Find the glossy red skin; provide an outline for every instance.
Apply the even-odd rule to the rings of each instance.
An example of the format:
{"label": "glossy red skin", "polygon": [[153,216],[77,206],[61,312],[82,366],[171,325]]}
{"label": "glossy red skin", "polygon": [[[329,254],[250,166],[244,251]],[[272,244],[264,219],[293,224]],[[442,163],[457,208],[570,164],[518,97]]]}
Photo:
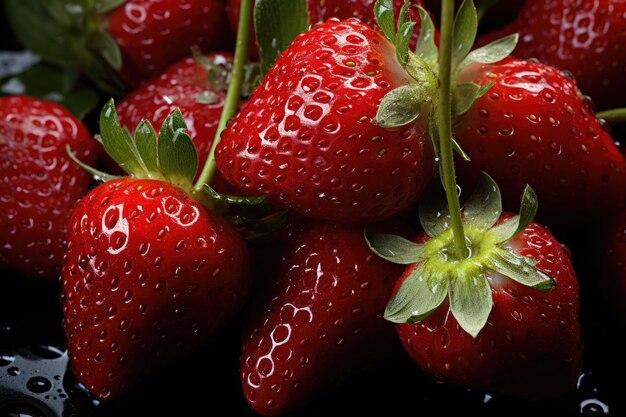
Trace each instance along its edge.
{"label": "glossy red skin", "polygon": [[560,69],[569,71],[574,75],[579,86],[583,93],[592,97],[600,108],[614,108],[626,105],[626,100],[621,90],[626,69],[626,48],[623,43],[626,36],[626,2],[619,0],[527,0],[515,21],[499,31],[487,35],[479,42],[483,44],[511,33],[520,33],[520,39],[514,55],[520,58],[536,58],[545,63]]}
{"label": "glossy red skin", "polygon": [[292,209],[308,217],[345,223],[372,222],[400,213],[417,200],[432,177],[433,167],[432,143],[425,132],[425,121],[419,120],[400,129],[386,130],[372,123],[382,99],[389,91],[408,82],[408,76],[396,61],[392,45],[379,33],[355,20],[339,21],[330,20],[302,35],[284,52],[223,135],[216,154],[218,168],[227,181],[247,192],[266,195],[278,205]]}
{"label": "glossy red skin", "polygon": [[599,246],[607,248],[605,255],[608,260],[608,273],[602,274],[603,278],[599,280],[599,284],[604,294],[606,294],[611,302],[614,309],[622,320],[626,323],[626,307],[623,300],[626,299],[626,210],[622,204],[621,208],[610,217],[608,223],[608,233],[602,237],[603,241]]}
{"label": "glossy red skin", "polygon": [[[486,325],[475,340],[462,330],[449,310],[447,302],[423,321],[418,323],[397,325],[396,328],[406,350],[416,363],[437,380],[461,385],[520,398],[534,400],[560,396],[574,389],[580,371],[582,343],[580,339],[579,310],[579,289],[577,279],[568,255],[547,229],[536,223],[532,223],[527,229],[508,243],[520,254],[537,260],[537,268],[552,277],[557,285],[551,292],[543,293],[504,277],[496,285],[491,281],[494,306]],[[397,283],[396,289],[416,266],[411,264]],[[425,234],[416,239],[421,244],[429,239]],[[511,213],[505,213],[500,220],[511,217]]]}
{"label": "glossy red skin", "polygon": [[381,317],[397,277],[402,273],[402,267],[377,258],[364,243],[362,228],[320,223],[292,227],[275,257],[280,257],[276,270],[267,276],[273,285],[263,296],[252,313],[244,334],[241,364],[241,377],[245,399],[259,413],[265,415],[278,415],[300,408],[346,377],[387,357],[398,347],[392,325]]}
{"label": "glossy red skin", "polygon": [[43,101],[24,96],[0,98],[0,269],[12,269],[28,277],[56,281],[60,275],[62,258],[65,248],[65,237],[68,221],[76,201],[87,192],[91,176],[69,159],[65,148],[69,145],[79,158],[88,164],[95,164],[97,157],[97,147],[87,128],[63,107],[55,103]]}
{"label": "glossy red skin", "polygon": [[530,184],[539,197],[539,218],[552,227],[571,225],[589,220],[594,216],[616,207],[626,186],[626,162],[608,132],[588,108],[575,83],[552,68],[543,64],[511,59],[495,65],[470,68],[465,76],[481,85],[496,82],[489,92],[479,99],[469,111],[458,119],[454,128],[455,137],[471,158],[471,162],[458,161],[457,166],[460,182],[469,190],[482,171],[488,172],[501,187],[505,208],[518,210],[520,196],[526,184]]}
{"label": "glossy red skin", "polygon": [[[343,20],[351,18],[355,18],[359,19],[371,27],[379,29],[374,14],[374,5],[377,0],[307,0],[307,5],[311,24],[323,22],[331,18],[336,18]],[[230,25],[236,34],[238,23],[240,6],[241,0],[227,0],[226,8]],[[419,13],[416,7],[409,8],[409,17],[411,21],[417,22],[412,42],[412,47],[416,44],[421,26],[421,21]],[[252,35],[250,53],[252,57],[258,58],[258,49],[254,32]],[[394,9],[397,14],[404,4],[405,0],[394,0]],[[423,6],[423,0],[410,0],[412,6],[419,6]]]}
{"label": "glossy red skin", "polygon": [[[187,57],[169,68],[160,75],[152,79],[131,93],[116,106],[119,119],[122,125],[133,131],[140,122],[145,119],[151,122],[157,132],[166,118],[176,109],[180,109],[187,124],[187,129],[198,153],[199,167],[203,166],[209,154],[223,108],[226,92],[216,90],[210,82],[208,70],[192,57]],[[232,53],[213,53],[206,56],[218,64],[223,63],[232,64]],[[200,103],[197,99],[199,94],[207,91],[216,95],[216,101],[211,104]],[[111,159],[110,164],[115,164]]]}
{"label": "glossy red skin", "polygon": [[65,326],[73,373],[100,400],[114,399],[159,367],[189,352],[213,338],[231,319],[245,300],[249,289],[248,256],[244,241],[229,223],[196,202],[183,190],[165,182],[153,180],[138,180],[126,177],[104,183],[92,191],[77,207],[71,219],[68,235],[68,249],[63,269],[62,282],[65,299],[64,306]]}
{"label": "glossy red skin", "polygon": [[225,12],[225,0],[127,0],[123,5],[106,14],[106,29],[121,49],[123,66],[120,76],[130,86],[138,86],[142,81],[157,75],[171,64],[188,55],[191,47],[195,45],[205,51],[216,50],[226,45],[230,37]]}

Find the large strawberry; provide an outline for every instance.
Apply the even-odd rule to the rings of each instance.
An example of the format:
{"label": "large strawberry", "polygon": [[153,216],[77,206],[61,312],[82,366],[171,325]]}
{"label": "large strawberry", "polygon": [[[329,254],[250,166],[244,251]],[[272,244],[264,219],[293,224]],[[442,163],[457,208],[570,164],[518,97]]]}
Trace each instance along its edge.
{"label": "large strawberry", "polygon": [[[247,250],[243,240],[234,228],[212,208],[220,208],[221,200],[210,197],[214,194],[190,193],[197,165],[197,157],[180,111],[176,111],[164,122],[157,139],[150,123],[144,120],[135,131],[134,138],[119,125],[112,100],[104,108],[100,120],[101,138],[106,150],[133,177],[112,178],[87,168],[101,178],[110,180],[95,189],[78,205],[71,218],[68,234],[68,247],[62,274],[65,326],[73,369],[78,379],[100,400],[114,399],[160,366],[190,351],[214,337],[230,320],[245,300],[249,287]],[[209,208],[205,208],[198,200],[203,200]]]}
{"label": "large strawberry", "polygon": [[515,21],[504,28],[481,39],[483,43],[509,33],[520,33],[520,41],[514,52],[515,56],[521,58],[536,58],[545,63],[570,72],[574,75],[581,90],[594,99],[600,108],[618,107],[626,105],[626,101],[620,91],[626,69],[626,51],[623,44],[626,33],[626,2],[619,0],[527,0]]}
{"label": "large strawberry", "polygon": [[[378,27],[374,13],[374,8],[375,0],[307,0],[307,5],[310,22],[313,23],[323,22],[331,18],[337,18],[342,20],[352,18],[356,18],[368,25],[375,28]],[[227,0],[226,8],[231,28],[236,29],[239,17],[239,12],[241,0]],[[418,34],[421,20],[417,7],[410,7],[408,10],[412,21],[418,22],[417,29]],[[255,43],[254,35],[251,40],[252,42],[250,52],[254,58],[258,55],[258,50]],[[405,2],[405,0],[393,0],[395,7],[399,10]],[[423,0],[410,0],[410,4],[413,6],[423,5]],[[418,37],[414,37],[414,44]]]}
{"label": "large strawberry", "polygon": [[70,161],[65,149],[69,144],[80,158],[90,163],[95,163],[97,156],[97,147],[86,127],[60,105],[24,96],[0,98],[0,268],[8,268],[18,271],[26,276],[54,280],[59,277],[62,257],[65,249],[65,235],[69,218],[76,201],[86,194],[91,176]]}
{"label": "large strawberry", "polygon": [[[69,65],[78,65],[84,73],[109,91],[120,91],[125,85],[134,86],[159,73],[170,65],[188,54],[191,47],[196,46],[206,51],[218,49],[229,39],[225,11],[225,0],[188,0],[183,2],[176,0],[109,0],[97,1],[77,0],[69,1],[8,0],[5,6],[14,30],[21,42],[30,49],[47,59]],[[37,34],[33,35],[33,24],[37,25]]]}
{"label": "large strawberry", "polygon": [[378,258],[370,252],[363,239],[362,228],[321,223],[313,224],[290,225],[273,256],[277,266],[267,274],[272,285],[258,302],[257,308],[251,311],[251,319],[245,332],[241,363],[241,376],[244,394],[250,405],[258,412],[265,415],[278,415],[301,407],[344,378],[388,356],[397,346],[392,326],[381,318],[384,308],[402,268]]}
{"label": "large strawberry", "polygon": [[153,126],[160,126],[173,111],[178,108],[184,117],[189,134],[197,150],[200,164],[206,161],[214,139],[223,107],[226,94],[224,90],[227,83],[233,56],[229,53],[214,53],[206,56],[186,58],[172,66],[160,75],[152,79],[125,97],[117,106],[119,120],[122,126],[132,129],[143,120],[148,120]]}
{"label": "large strawberry", "polygon": [[485,174],[476,193],[465,206],[463,222],[469,254],[466,258],[456,252],[453,232],[449,227],[451,219],[446,209],[421,208],[422,223],[426,232],[415,243],[388,235],[369,235],[369,243],[383,258],[407,266],[387,307],[384,317],[398,324],[397,330],[407,351],[416,362],[435,379],[526,399],[538,399],[562,395],[575,387],[581,364],[578,283],[568,255],[547,229],[531,221],[536,208],[536,197],[529,188],[524,195],[524,205],[519,216],[502,212],[498,186]]}
{"label": "large strawberry", "polygon": [[[410,66],[408,62],[399,63],[394,46],[380,33],[356,20],[338,21],[330,20],[297,37],[294,43],[283,53],[224,134],[216,154],[219,171],[228,181],[248,192],[268,195],[272,201],[311,217],[349,223],[379,220],[399,213],[417,200],[432,177],[433,153],[424,118],[412,115],[412,122],[401,128],[390,126],[386,117],[374,123],[382,98],[395,89],[416,82],[402,66]],[[412,31],[408,30],[402,44],[407,47]],[[394,25],[392,14],[390,19],[391,31]]]}
{"label": "large strawberry", "polygon": [[626,162],[602,122],[597,119],[573,81],[555,69],[539,63],[512,59],[508,59],[494,65],[470,66],[460,75],[482,86],[492,85],[488,92],[477,100],[471,109],[457,119],[454,129],[455,137],[472,160],[458,163],[460,183],[469,184],[483,171],[487,172],[501,185],[506,208],[513,207],[526,184],[530,184],[537,193],[540,201],[540,218],[550,225],[566,225],[588,220],[593,216],[616,207],[626,183]]}

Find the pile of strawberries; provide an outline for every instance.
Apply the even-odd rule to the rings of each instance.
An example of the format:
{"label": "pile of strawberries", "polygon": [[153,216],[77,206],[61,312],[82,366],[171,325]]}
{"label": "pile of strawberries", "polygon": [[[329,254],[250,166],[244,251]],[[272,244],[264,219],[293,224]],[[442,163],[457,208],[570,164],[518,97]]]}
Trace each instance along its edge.
{"label": "pile of strawberries", "polygon": [[[626,100],[621,91],[626,73],[626,2],[619,0],[539,0],[456,3],[456,20],[451,20],[452,1],[354,0],[258,0],[253,20],[250,0],[167,0],[35,1],[6,0],[5,9],[18,39],[32,52],[97,87],[104,106],[92,131],[61,104],[24,95],[0,97],[0,269],[11,270],[27,279],[60,281],[68,347],[74,376],[100,401],[113,401],[155,372],[216,338],[238,313],[244,316],[240,375],[244,399],[261,415],[278,415],[301,408],[350,375],[396,354],[399,340],[415,363],[436,380],[527,400],[559,397],[574,389],[581,368],[580,290],[568,249],[557,241],[550,230],[601,230],[594,234],[608,257],[602,289],[615,301],[616,312],[626,317],[622,301],[626,294],[626,159],[611,135],[610,123],[626,122]],[[485,19],[517,13],[514,22],[479,37],[476,24],[489,4]],[[36,36],[24,21],[25,11],[32,21],[47,22]]]}

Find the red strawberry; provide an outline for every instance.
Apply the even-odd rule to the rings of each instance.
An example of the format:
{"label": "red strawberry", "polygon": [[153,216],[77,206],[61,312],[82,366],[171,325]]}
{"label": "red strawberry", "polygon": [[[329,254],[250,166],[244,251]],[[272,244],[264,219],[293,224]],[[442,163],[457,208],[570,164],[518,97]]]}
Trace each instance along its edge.
{"label": "red strawberry", "polygon": [[[170,65],[188,54],[191,47],[196,46],[206,51],[220,49],[230,37],[227,33],[227,24],[225,12],[225,0],[116,0],[92,2],[71,8],[64,5],[25,9],[20,0],[10,0],[7,4],[7,12],[18,37],[28,48],[56,62],[61,61],[71,64],[78,63],[84,73],[109,90],[118,91],[124,87],[120,82],[133,87],[158,74]],[[45,25],[46,33],[55,34],[48,37],[33,37],[26,32],[32,30],[32,21],[39,19]],[[31,20],[24,22],[27,14]]]}
{"label": "red strawberry", "polygon": [[397,214],[417,200],[432,177],[433,165],[433,150],[422,120],[394,129],[380,127],[372,122],[385,95],[395,88],[407,84],[411,78],[398,63],[394,47],[382,34],[355,20],[338,22],[330,20],[297,37],[294,43],[283,53],[224,134],[216,154],[218,168],[224,177],[235,186],[254,194],[267,194],[272,201],[311,217],[349,223],[380,220]]}
{"label": "red strawberry", "polygon": [[153,126],[160,126],[177,107],[184,116],[189,134],[197,150],[200,164],[204,164],[209,154],[223,108],[225,93],[219,84],[226,84],[233,56],[229,53],[213,53],[197,60],[192,57],[185,58],[128,95],[117,107],[120,123],[131,130],[143,120],[149,120]]}
{"label": "red strawberry", "polygon": [[414,243],[389,235],[367,235],[369,244],[383,258],[407,266],[386,309],[385,318],[398,324],[397,329],[405,348],[416,363],[437,380],[533,400],[562,395],[575,387],[581,364],[581,346],[579,321],[579,289],[575,273],[567,253],[547,229],[531,221],[536,209],[536,197],[529,187],[525,192],[520,216],[502,213],[499,189],[490,177],[484,175],[478,191],[465,205],[463,220],[466,240],[471,250],[468,257],[459,258],[455,248],[449,213],[444,209],[420,208],[422,223],[427,233],[420,236]]}
{"label": "red strawberry", "polygon": [[601,108],[612,108],[626,105],[626,101],[620,91],[626,69],[626,51],[623,44],[626,33],[626,2],[619,0],[527,0],[515,21],[504,28],[481,39],[482,44],[506,34],[520,32],[520,41],[514,52],[515,56],[522,58],[536,58],[545,63],[570,72],[574,75],[581,90],[592,97]]}
{"label": "red strawberry", "polygon": [[606,126],[596,118],[573,81],[551,67],[536,62],[508,59],[494,65],[469,67],[461,76],[481,85],[494,84],[486,94],[479,98],[468,112],[458,118],[454,130],[455,137],[471,158],[471,162],[460,162],[457,166],[461,183],[469,184],[483,171],[488,172],[502,188],[506,208],[514,207],[524,186],[529,183],[539,196],[541,218],[551,225],[566,225],[585,221],[616,206],[626,185],[626,162],[607,131]]}
{"label": "red strawberry", "polygon": [[138,177],[113,179],[96,188],[78,205],[71,218],[68,236],[68,249],[64,262],[63,277],[65,327],[73,370],[78,379],[100,400],[109,400],[119,396],[155,369],[187,353],[213,338],[231,319],[245,300],[249,288],[247,248],[235,228],[214,211],[203,207],[197,200],[209,197],[189,193],[197,164],[192,142],[186,134],[182,115],[177,111],[164,122],[157,140],[149,123],[143,122],[136,130],[134,141],[125,135],[116,118],[114,104],[110,101],[103,111],[100,123],[102,140],[105,147],[128,171]]}
{"label": "red strawberry", "polygon": [[[307,0],[308,11],[311,23],[323,22],[333,17],[342,20],[352,18],[356,18],[362,21],[369,26],[376,28],[378,27],[374,13],[374,5],[377,0]],[[226,8],[230,25],[234,32],[236,30],[239,18],[239,12],[241,0],[227,0]],[[419,34],[420,28],[420,16],[416,7],[409,8],[410,20],[418,23],[416,26],[416,34]],[[258,50],[256,44],[255,38],[253,33],[251,44],[250,54],[254,57],[258,57]],[[395,8],[399,10],[405,2],[405,0],[393,0]],[[423,6],[423,0],[410,0],[411,6]],[[417,36],[413,37],[413,46],[417,40]]]}
{"label": "red strawberry", "polygon": [[396,347],[393,327],[382,319],[382,311],[402,268],[378,258],[370,252],[364,242],[362,229],[330,224],[302,224],[290,228],[275,254],[279,262],[272,278],[273,285],[250,316],[251,320],[245,332],[241,363],[241,375],[244,394],[247,400],[256,411],[264,415],[278,415],[304,406],[346,376],[388,356]]}
{"label": "red strawberry", "polygon": [[59,277],[62,257],[65,247],[65,238],[67,223],[76,201],[86,193],[90,182],[90,176],[70,161],[65,148],[70,145],[80,158],[90,163],[95,163],[97,156],[96,144],[85,126],[60,105],[24,96],[0,98],[0,268],[8,268],[18,271],[26,276],[54,280]]}

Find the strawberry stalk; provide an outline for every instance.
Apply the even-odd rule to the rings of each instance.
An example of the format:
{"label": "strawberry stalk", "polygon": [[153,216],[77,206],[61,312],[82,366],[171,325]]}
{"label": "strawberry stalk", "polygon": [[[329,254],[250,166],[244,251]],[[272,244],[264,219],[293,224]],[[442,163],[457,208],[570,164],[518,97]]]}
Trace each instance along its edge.
{"label": "strawberry stalk", "polygon": [[441,166],[441,177],[445,192],[450,213],[451,227],[454,238],[456,254],[460,259],[468,258],[469,254],[465,237],[457,188],[453,155],[452,132],[451,80],[452,68],[452,47],[454,23],[454,0],[442,0],[442,7],[439,70],[439,96],[437,105],[435,109],[439,139]]}
{"label": "strawberry stalk", "polygon": [[233,65],[231,81],[227,93],[223,110],[209,156],[198,179],[193,188],[194,192],[201,192],[204,186],[209,184],[214,176],[216,170],[215,151],[220,140],[222,132],[225,130],[228,120],[236,115],[242,91],[245,75],[245,65],[247,61],[249,40],[250,38],[250,29],[252,21],[253,4],[253,0],[242,0],[241,3],[236,42],[236,46]]}
{"label": "strawberry stalk", "polygon": [[618,123],[626,123],[626,108],[616,108],[618,109],[613,109],[600,112],[596,114],[596,118],[603,119],[611,123],[617,124]]}

